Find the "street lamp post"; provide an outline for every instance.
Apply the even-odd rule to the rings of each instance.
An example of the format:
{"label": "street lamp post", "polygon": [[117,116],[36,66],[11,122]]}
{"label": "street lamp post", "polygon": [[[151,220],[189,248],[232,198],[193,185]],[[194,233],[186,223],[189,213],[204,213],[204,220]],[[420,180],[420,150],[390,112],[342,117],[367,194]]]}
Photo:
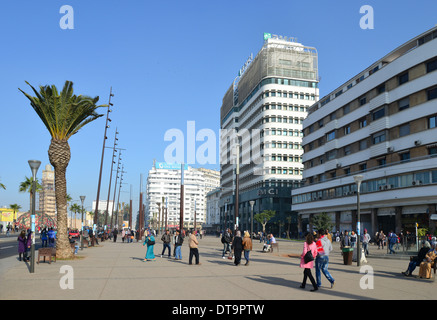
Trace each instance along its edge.
{"label": "street lamp post", "polygon": [[360,186],[363,179],[363,175],[356,175],[355,177],[354,175],[354,180],[357,185],[357,266],[361,266],[361,250],[360,241],[361,239],[360,234],[361,236],[360,227]]}
{"label": "street lamp post", "polygon": [[84,226],[83,219],[84,208],[83,208],[85,197],[86,196],[80,196],[81,204],[82,204],[81,217],[81,233],[80,237],[81,245],[81,250],[83,250],[83,230]]}
{"label": "street lamp post", "polygon": [[255,202],[256,201],[252,200],[250,201],[249,202],[249,203],[251,207],[251,238],[253,241],[253,209]]}
{"label": "street lamp post", "polygon": [[37,160],[29,160],[28,162],[31,169],[33,178],[32,185],[32,196],[31,229],[31,235],[32,239],[31,250],[31,261],[30,272],[34,274],[35,262],[35,207],[36,203],[35,199],[36,195],[35,196],[36,190],[36,175],[41,163],[41,161]]}
{"label": "street lamp post", "polygon": [[239,173],[240,167],[239,169],[240,163],[239,165],[240,149],[240,145],[238,139],[238,135],[237,137],[236,154],[236,175],[235,173],[236,185],[235,204],[235,229],[234,227],[235,233],[238,229],[239,219]]}

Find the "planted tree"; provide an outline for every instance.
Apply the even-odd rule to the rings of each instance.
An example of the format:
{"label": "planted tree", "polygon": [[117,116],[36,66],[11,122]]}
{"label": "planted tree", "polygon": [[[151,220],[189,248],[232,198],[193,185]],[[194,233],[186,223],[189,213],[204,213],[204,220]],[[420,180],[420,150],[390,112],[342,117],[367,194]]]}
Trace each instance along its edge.
{"label": "planted tree", "polygon": [[263,228],[263,233],[265,233],[265,228],[267,223],[276,215],[276,211],[272,210],[265,210],[262,212],[254,215],[254,220],[261,224]]}
{"label": "planted tree", "polygon": [[64,259],[71,259],[73,256],[68,237],[67,224],[68,219],[67,204],[67,195],[66,170],[70,160],[70,148],[68,142],[69,138],[80,130],[85,125],[104,115],[96,112],[97,108],[107,106],[103,105],[96,105],[100,97],[92,98],[88,96],[78,95],[73,94],[73,82],[66,81],[60,94],[55,85],[39,86],[39,92],[26,81],[33,91],[35,96],[32,96],[19,89],[30,101],[31,106],[45,125],[51,136],[51,142],[48,151],[49,160],[55,171],[55,191],[57,214],[57,225],[58,229],[57,236],[57,257]]}

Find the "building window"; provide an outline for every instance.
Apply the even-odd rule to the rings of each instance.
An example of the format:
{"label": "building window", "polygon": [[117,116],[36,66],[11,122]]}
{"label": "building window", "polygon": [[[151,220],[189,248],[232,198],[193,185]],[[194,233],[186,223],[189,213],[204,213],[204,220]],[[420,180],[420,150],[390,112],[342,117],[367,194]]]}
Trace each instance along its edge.
{"label": "building window", "polygon": [[437,155],[437,147],[432,147],[428,149],[428,154],[431,155]]}
{"label": "building window", "polygon": [[428,118],[428,127],[429,129],[434,128],[436,127],[437,121],[437,116],[433,116],[433,117]]}
{"label": "building window", "polygon": [[350,111],[350,105],[348,104],[349,105],[345,105],[343,108],[343,115],[345,115],[349,113]]}
{"label": "building window", "polygon": [[410,152],[406,152],[401,154],[400,153],[400,158],[401,162],[405,162],[410,160]]}
{"label": "building window", "polygon": [[332,150],[328,152],[327,151],[326,157],[328,162],[329,161],[335,159],[337,154],[337,150]]}
{"label": "building window", "polygon": [[410,134],[410,124],[408,123],[406,124],[405,124],[399,127],[399,136],[402,137]]}
{"label": "building window", "polygon": [[384,131],[377,133],[373,135],[373,144],[377,144],[385,141],[386,139],[386,132]]}
{"label": "building window", "polygon": [[365,163],[359,165],[359,170],[362,171],[366,171],[367,169],[367,164]]}
{"label": "building window", "polygon": [[366,118],[363,118],[359,120],[359,124],[360,128],[366,127],[367,126],[367,122]]}
{"label": "building window", "polygon": [[367,101],[366,97],[363,97],[359,99],[360,106],[361,106],[365,105]]}
{"label": "building window", "polygon": [[344,129],[344,135],[350,134],[351,132],[351,127],[349,126],[345,126]]}
{"label": "building window", "polygon": [[406,97],[398,101],[398,107],[399,111],[409,108],[409,97]]}
{"label": "building window", "polygon": [[363,150],[367,149],[367,141],[365,138],[363,141],[362,139],[359,143],[359,150]]}
{"label": "building window", "polygon": [[427,90],[427,94],[428,100],[432,100],[437,98],[437,87],[435,87],[435,88]]}
{"label": "building window", "polygon": [[344,150],[344,155],[348,155],[351,154],[351,146],[345,146],[343,150]]}
{"label": "building window", "polygon": [[350,175],[351,170],[350,172],[350,170],[352,169],[348,168],[345,168],[344,171],[345,175]]}
{"label": "building window", "polygon": [[378,159],[378,166],[383,167],[387,166],[386,165],[386,158],[381,158],[383,159]]}
{"label": "building window", "polygon": [[386,88],[385,83],[377,87],[377,91],[379,95],[380,94],[386,91]]}
{"label": "building window", "polygon": [[372,117],[373,121],[374,121],[381,118],[385,116],[385,108],[383,107],[377,110],[372,113]]}
{"label": "building window", "polygon": [[319,128],[322,128],[324,124],[323,123],[323,119],[322,119],[318,121]]}
{"label": "building window", "polygon": [[431,61],[426,64],[427,69],[427,73],[431,72],[435,70],[437,70],[437,59],[435,59]]}
{"label": "building window", "polygon": [[335,139],[336,137],[335,130],[332,131],[328,133],[327,132],[326,139],[328,141],[330,141]]}
{"label": "building window", "polygon": [[409,76],[408,72],[405,73],[398,76],[398,84],[401,85],[409,81]]}

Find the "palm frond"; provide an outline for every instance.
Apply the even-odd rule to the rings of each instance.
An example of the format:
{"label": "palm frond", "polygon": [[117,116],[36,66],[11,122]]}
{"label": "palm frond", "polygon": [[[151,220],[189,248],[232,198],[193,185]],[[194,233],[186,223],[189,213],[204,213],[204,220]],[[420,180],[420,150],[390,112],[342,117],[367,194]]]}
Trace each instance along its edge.
{"label": "palm frond", "polygon": [[73,94],[73,82],[66,81],[60,94],[55,85],[49,86],[39,86],[39,92],[31,85],[26,80],[26,82],[32,89],[35,96],[31,96],[19,88],[19,89],[29,100],[32,107],[43,122],[53,139],[63,141],[67,141],[72,135],[76,133],[85,125],[104,115],[96,112],[97,108],[108,107],[105,105],[97,105],[99,98],[98,96],[93,98],[82,95],[77,96]]}

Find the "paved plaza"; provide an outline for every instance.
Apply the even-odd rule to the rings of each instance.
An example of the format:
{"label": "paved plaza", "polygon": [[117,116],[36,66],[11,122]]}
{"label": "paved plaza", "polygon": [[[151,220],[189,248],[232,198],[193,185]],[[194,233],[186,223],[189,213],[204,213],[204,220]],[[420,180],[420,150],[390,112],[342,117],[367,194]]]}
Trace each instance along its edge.
{"label": "paved plaza", "polygon": [[29,264],[18,261],[17,256],[12,256],[0,259],[0,300],[38,299],[43,300],[51,299],[72,300],[80,299],[91,300],[107,300],[111,299],[130,300],[205,300],[298,300],[316,299],[331,300],[356,300],[369,299],[398,300],[435,299],[436,285],[435,281],[417,278],[418,267],[415,272],[416,277],[406,277],[400,274],[407,269],[408,257],[400,255],[388,256],[385,250],[377,250],[376,246],[371,246],[367,264],[361,270],[355,262],[351,265],[344,265],[338,242],[333,244],[334,249],[330,256],[329,270],[335,279],[335,286],[332,290],[328,281],[322,276],[322,288],[317,292],[310,292],[311,286],[308,280],[306,289],[299,288],[303,277],[303,269],[299,268],[299,256],[302,250],[303,242],[279,240],[279,253],[262,253],[262,244],[254,239],[254,249],[250,255],[251,261],[249,266],[240,265],[235,267],[232,260],[222,259],[222,245],[218,237],[207,236],[200,240],[199,248],[201,265],[188,265],[189,248],[186,240],[182,249],[182,261],[177,261],[165,257],[161,258],[162,245],[159,239],[155,247],[156,261],[144,262],[145,250],[141,243],[102,242],[96,247],[86,248],[78,253],[79,258],[74,260],[35,264],[35,273],[29,273]]}

